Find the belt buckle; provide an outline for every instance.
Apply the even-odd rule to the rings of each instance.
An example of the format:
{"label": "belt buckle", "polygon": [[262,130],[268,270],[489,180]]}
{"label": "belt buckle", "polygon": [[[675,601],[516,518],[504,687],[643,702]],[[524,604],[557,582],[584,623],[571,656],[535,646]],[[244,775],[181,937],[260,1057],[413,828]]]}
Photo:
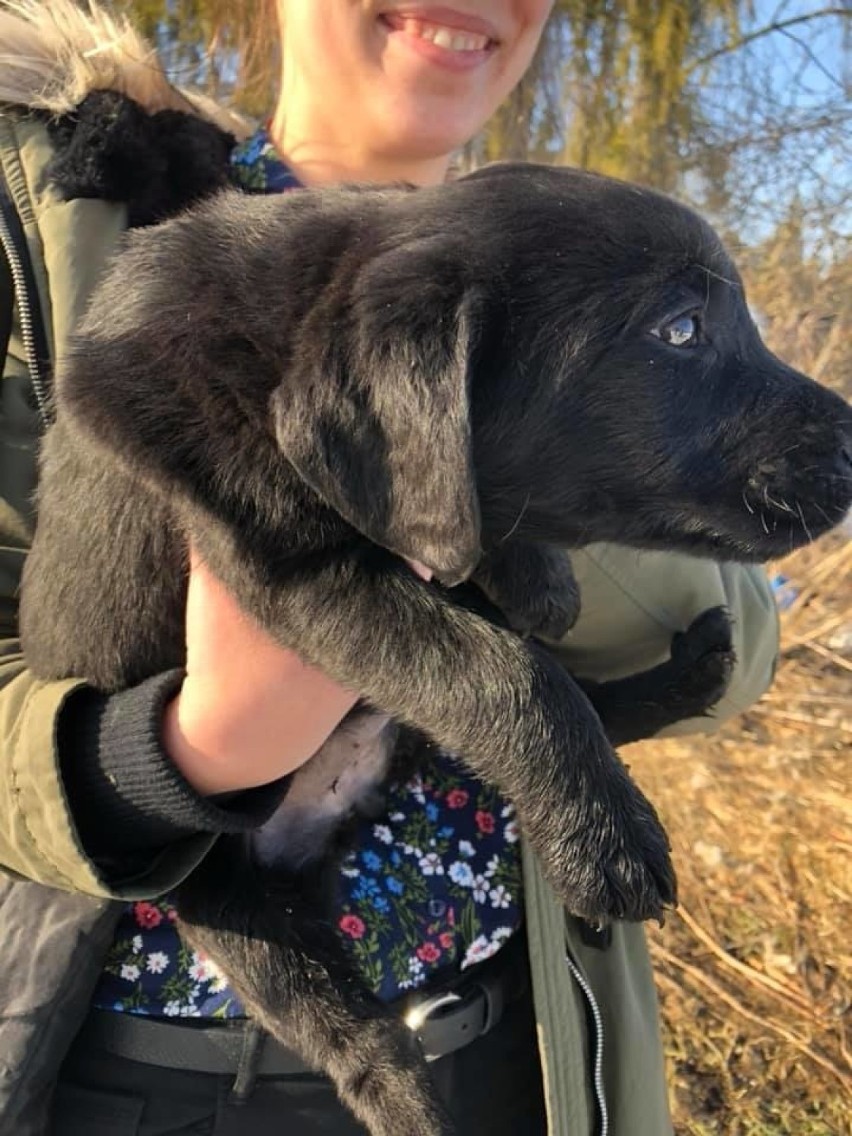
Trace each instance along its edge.
{"label": "belt buckle", "polygon": [[[462,996],[454,992],[448,991],[433,996],[413,1007],[404,1015],[403,1020],[405,1024],[413,1034],[417,1037],[434,1014],[447,1005],[459,1003],[463,1000]],[[442,1055],[425,1053],[424,1055],[427,1062],[435,1061]]]}

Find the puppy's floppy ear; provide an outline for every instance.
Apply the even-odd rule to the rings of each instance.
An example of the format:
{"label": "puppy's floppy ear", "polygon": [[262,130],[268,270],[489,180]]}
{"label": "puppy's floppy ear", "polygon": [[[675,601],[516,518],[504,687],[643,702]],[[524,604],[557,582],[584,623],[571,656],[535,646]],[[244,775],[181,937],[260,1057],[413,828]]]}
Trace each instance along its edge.
{"label": "puppy's floppy ear", "polygon": [[270,400],[274,426],[281,450],[303,480],[341,516],[375,543],[428,567],[449,586],[468,577],[480,558],[479,508],[472,461],[468,382],[471,328],[470,305],[458,299],[458,290],[405,280],[388,268],[386,255],[374,271],[363,273],[345,305],[345,316],[336,316],[323,330],[306,328],[287,376]]}

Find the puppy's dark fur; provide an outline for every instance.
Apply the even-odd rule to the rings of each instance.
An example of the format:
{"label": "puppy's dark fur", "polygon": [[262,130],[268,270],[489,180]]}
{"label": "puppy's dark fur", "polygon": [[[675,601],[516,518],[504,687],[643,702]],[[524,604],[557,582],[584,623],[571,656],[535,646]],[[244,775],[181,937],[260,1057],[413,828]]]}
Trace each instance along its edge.
{"label": "puppy's dark fur", "polygon": [[[756,561],[785,553],[838,523],[852,500],[849,410],[841,399],[782,364],[762,344],[746,306],[739,278],[714,233],[692,213],[660,195],[576,171],[497,166],[436,190],[341,190],[254,199],[228,195],[158,228],[129,238],[59,373],[56,423],[45,442],[38,532],[23,592],[23,630],[28,660],[45,677],[74,673],[110,691],[181,662],[185,537],[252,615],[275,636],[389,714],[455,752],[516,804],[525,834],[569,909],[592,920],[655,918],[675,895],[667,841],[653,810],[619,763],[584,693],[543,649],[456,605],[443,587],[423,585],[399,557],[422,561],[449,587],[479,566],[500,579],[500,549],[608,541]],[[342,1097],[375,1135],[448,1132],[416,1054],[347,970],[327,925],[298,915],[312,909],[312,873],[269,875],[221,841],[178,898],[188,932],[215,955],[265,1026],[333,1078]],[[687,314],[699,321],[694,345],[667,343],[672,318]],[[540,579],[534,552],[525,563],[530,583]],[[546,628],[552,611],[534,612],[531,623]]]}

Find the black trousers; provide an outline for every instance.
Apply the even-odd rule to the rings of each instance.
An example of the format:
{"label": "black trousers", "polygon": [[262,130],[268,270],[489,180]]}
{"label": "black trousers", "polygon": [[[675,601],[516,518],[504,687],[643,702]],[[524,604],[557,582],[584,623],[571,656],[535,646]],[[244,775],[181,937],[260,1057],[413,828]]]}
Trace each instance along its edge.
{"label": "black trousers", "polygon": [[[50,1136],[284,1136],[364,1136],[364,1130],[339,1103],[330,1084],[319,1076],[261,1077],[247,1102],[236,1105],[229,1100],[232,1077],[173,1070],[131,1061],[76,1044],[67,1058],[54,1099]],[[541,1078],[530,993],[506,1008],[504,1017],[491,1032],[470,1045],[432,1064],[432,1069],[439,1091],[464,1136],[545,1136],[546,1129]]]}

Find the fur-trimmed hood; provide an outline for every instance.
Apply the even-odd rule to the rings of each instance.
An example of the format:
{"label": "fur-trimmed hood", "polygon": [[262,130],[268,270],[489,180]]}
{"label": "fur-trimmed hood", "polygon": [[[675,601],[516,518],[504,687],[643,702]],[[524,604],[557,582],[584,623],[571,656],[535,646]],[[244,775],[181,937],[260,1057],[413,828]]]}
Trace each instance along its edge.
{"label": "fur-trimmed hood", "polygon": [[91,92],[109,90],[132,99],[149,113],[170,110],[199,115],[237,138],[247,137],[253,126],[241,116],[197,92],[176,87],[168,79],[154,48],[136,31],[127,19],[114,17],[94,0],[85,13],[73,0],[3,0],[0,9],[0,101],[64,116],[75,109]]}
{"label": "fur-trimmed hood", "polygon": [[47,172],[50,181],[62,198],[98,198],[127,204],[130,226],[154,223],[229,184],[228,157],[236,141],[249,135],[252,127],[245,119],[204,96],[171,84],[155,51],[125,19],[115,18],[94,0],[85,13],[71,0],[0,0],[0,107],[22,108],[44,117],[56,152]]}

